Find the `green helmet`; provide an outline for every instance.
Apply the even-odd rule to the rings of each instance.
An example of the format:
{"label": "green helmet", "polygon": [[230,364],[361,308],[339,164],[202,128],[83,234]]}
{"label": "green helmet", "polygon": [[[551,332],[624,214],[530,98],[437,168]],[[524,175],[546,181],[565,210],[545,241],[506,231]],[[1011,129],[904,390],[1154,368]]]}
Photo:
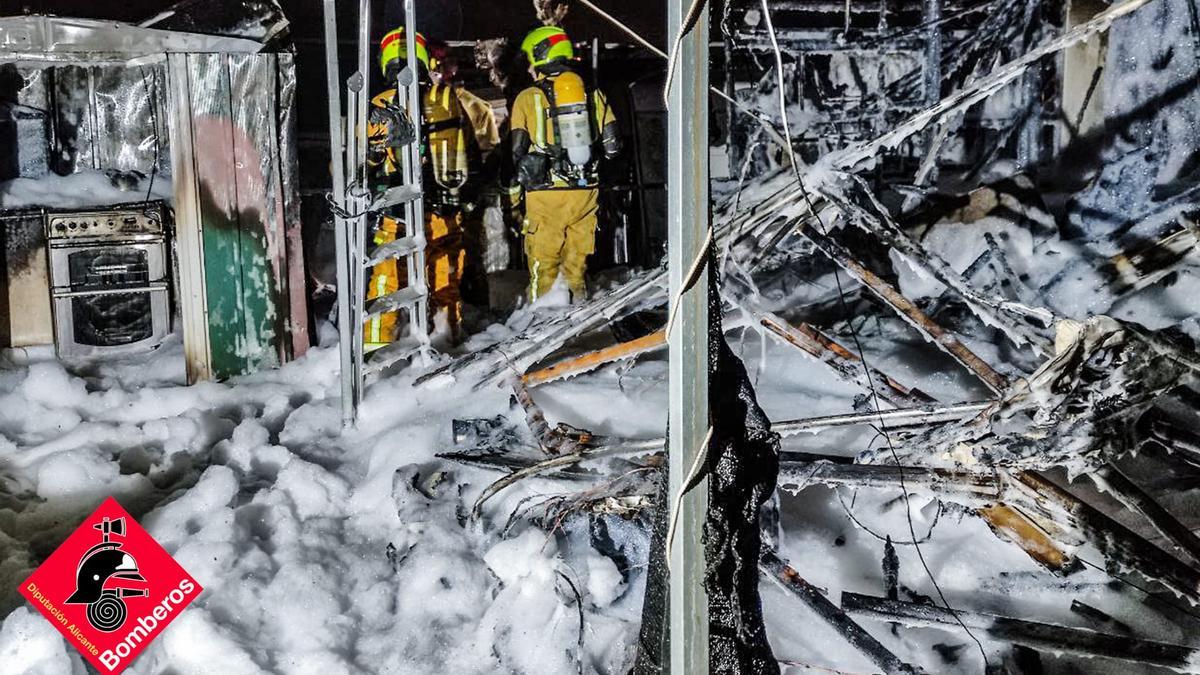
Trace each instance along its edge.
{"label": "green helmet", "polygon": [[530,32],[524,39],[521,45],[521,49],[527,56],[531,65],[536,69],[558,60],[570,60],[574,58],[574,52],[572,44],[565,31],[558,27],[552,26],[542,26]]}

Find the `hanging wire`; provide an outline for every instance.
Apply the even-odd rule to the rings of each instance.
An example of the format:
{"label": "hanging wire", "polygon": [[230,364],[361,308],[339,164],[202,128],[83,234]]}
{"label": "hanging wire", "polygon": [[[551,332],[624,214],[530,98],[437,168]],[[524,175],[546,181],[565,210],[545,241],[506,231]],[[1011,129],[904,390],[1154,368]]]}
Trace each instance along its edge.
{"label": "hanging wire", "polygon": [[[674,56],[668,54],[651,43],[627,25],[598,6],[590,0],[578,0],[580,4],[590,9],[599,16],[630,37],[636,42],[654,54],[671,62]],[[739,100],[716,87],[710,86],[709,91],[730,104],[744,114],[755,120],[772,139],[779,142],[783,140],[779,133],[761,113]],[[691,30],[691,26],[687,26],[680,34],[684,35]]]}
{"label": "hanging wire", "polygon": [[[917,537],[911,511],[911,505],[903,468],[882,414],[882,408],[877,388],[858,333],[852,322],[848,322],[855,347],[866,378],[874,410],[879,419],[879,431],[883,434],[898,471],[898,477],[905,504],[906,519],[913,547],[924,570],[944,606],[975,643],[987,668],[991,666],[982,643],[961,618],[956,610],[950,605],[926,560]],[[785,85],[782,56],[773,24],[768,0],[761,0],[766,27],[774,52],[778,82],[780,112],[784,133],[787,143],[785,147],[800,191],[823,236],[828,237],[828,230],[821,215],[805,185],[791,141],[792,137],[787,113]],[[844,315],[849,314],[846,296],[839,269],[835,264],[834,273],[840,307]]]}
{"label": "hanging wire", "polygon": [[[140,67],[144,88],[149,99],[154,142],[154,156],[149,175],[147,194],[144,202],[150,202],[161,156],[160,151],[161,146],[160,141],[157,90],[156,86],[152,87],[150,82],[147,78],[145,65]],[[150,80],[155,80],[154,84],[157,84],[155,75],[152,71]]]}
{"label": "hanging wire", "polygon": [[[847,505],[840,490],[834,489],[835,493],[845,514],[857,527],[880,541],[888,541],[889,537],[879,534],[864,524],[859,518],[855,516],[852,510],[857,497],[857,490],[852,494],[851,503]],[[893,544],[903,546],[918,546],[930,540],[945,510],[941,500],[936,500],[938,508],[933,520],[926,534],[918,541],[891,540]]]}

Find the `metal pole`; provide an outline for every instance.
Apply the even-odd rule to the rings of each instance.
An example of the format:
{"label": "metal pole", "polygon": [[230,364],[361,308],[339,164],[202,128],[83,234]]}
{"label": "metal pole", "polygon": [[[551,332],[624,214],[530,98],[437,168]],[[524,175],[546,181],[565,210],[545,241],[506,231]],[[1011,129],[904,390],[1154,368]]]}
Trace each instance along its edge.
{"label": "metal pole", "polygon": [[[407,87],[409,115],[419,135],[423,125],[421,96],[418,74],[419,63],[416,57],[416,29],[414,0],[405,0],[405,31],[407,51],[407,72],[412,81],[399,84]],[[408,271],[410,284],[419,283],[425,284],[427,293],[431,290],[425,273],[426,259],[425,247],[427,243],[423,199],[416,199],[405,208],[410,221],[406,224],[408,235],[416,238],[419,242],[419,251],[412,256],[412,263]],[[422,175],[419,150],[420,140],[408,145],[404,151],[407,155],[405,183],[421,187]],[[410,320],[416,328],[415,335],[422,343],[427,343],[432,327],[428,323],[428,295],[426,300],[416,304]]]}
{"label": "metal pole", "polygon": [[[341,210],[346,208],[346,184],[344,170],[344,156],[345,142],[341,95],[342,85],[339,72],[338,41],[335,0],[324,0],[324,18],[328,105],[333,201]],[[344,426],[351,426],[355,417],[355,393],[352,348],[352,326],[348,243],[347,239],[349,224],[344,218],[335,215],[334,219],[338,292],[337,303],[340,359],[342,420]]]}
{"label": "metal pole", "polygon": [[370,58],[373,47],[371,36],[371,0],[361,0],[359,10],[359,35],[357,73],[351,80],[350,88],[354,91],[353,106],[348,112],[353,118],[351,138],[354,144],[353,160],[354,178],[358,186],[358,199],[351,201],[355,205],[354,236],[350,267],[355,288],[353,335],[356,396],[356,408],[363,398],[364,392],[363,372],[365,339],[364,330],[364,304],[366,300],[366,276],[364,266],[366,255],[366,233],[369,217],[367,210],[372,199],[368,180],[367,159],[367,128],[370,79]]}
{"label": "metal pole", "polygon": [[[1041,65],[1034,64],[1024,73],[1023,86],[1028,111],[1018,141],[1018,166],[1024,171],[1035,168],[1040,161],[1040,131],[1042,119],[1041,90]],[[1040,19],[1040,4],[1031,2],[1026,4],[1024,15],[1025,26],[1034,27]]]}
{"label": "metal pole", "polygon": [[942,14],[940,0],[924,0],[923,15],[923,21],[928,27],[926,35],[925,54],[925,92],[927,105],[932,105],[941,99],[941,90],[942,30],[940,24]]}
{"label": "metal pole", "polygon": [[[923,21],[928,27],[925,38],[925,57],[924,82],[926,105],[935,105],[941,98],[943,39],[940,22],[942,15],[941,0],[924,0]],[[933,163],[926,179],[931,183],[935,183],[938,175],[936,160],[937,129],[931,127],[923,136],[925,146],[931,154]]]}
{"label": "metal pole", "polygon": [[[734,54],[734,43],[728,31],[723,30],[723,72],[724,78],[723,87],[726,97],[726,133],[725,137],[726,145],[726,155],[729,169],[727,177],[735,178],[740,175],[740,168],[742,163],[743,149],[735,146],[735,128],[736,122],[734,101],[736,93],[734,80],[735,74],[733,62]],[[729,25],[732,4],[727,2],[723,9],[723,17],[724,25]]]}
{"label": "metal pole", "polygon": [[[669,445],[668,460],[671,501],[679,494],[702,446],[709,425],[708,386],[709,351],[708,346],[707,275],[702,274],[699,282],[680,298],[680,292],[694,260],[701,254],[710,218],[708,160],[708,22],[706,10],[680,47],[677,70],[668,97],[668,153],[669,275],[671,294],[680,303],[677,321],[669,338]],[[694,488],[680,503],[674,543],[669,552],[670,672],[679,675],[704,675],[709,672],[707,599],[703,586],[705,564],[701,535],[707,508],[707,479]],[[671,0],[668,5],[668,35],[677,35],[681,29],[689,4],[688,0]]]}

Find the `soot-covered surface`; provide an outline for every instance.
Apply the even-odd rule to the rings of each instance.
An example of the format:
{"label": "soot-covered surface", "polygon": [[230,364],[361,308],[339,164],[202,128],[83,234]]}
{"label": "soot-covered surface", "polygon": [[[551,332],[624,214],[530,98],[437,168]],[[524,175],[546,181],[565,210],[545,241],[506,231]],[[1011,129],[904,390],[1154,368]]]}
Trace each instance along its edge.
{"label": "soot-covered surface", "polygon": [[[779,673],[779,667],[766,636],[759,587],[758,557],[762,545],[760,509],[773,494],[778,473],[780,442],[759,404],[744,365],[726,343],[721,319],[722,311],[714,265],[709,263],[709,406],[713,432],[708,451],[709,508],[703,532],[706,562],[705,587],[709,602],[709,634],[710,670],[714,673]],[[669,641],[667,576],[665,545],[669,503],[663,474],[656,502],[655,529],[635,674],[641,675],[668,671],[664,656]]]}

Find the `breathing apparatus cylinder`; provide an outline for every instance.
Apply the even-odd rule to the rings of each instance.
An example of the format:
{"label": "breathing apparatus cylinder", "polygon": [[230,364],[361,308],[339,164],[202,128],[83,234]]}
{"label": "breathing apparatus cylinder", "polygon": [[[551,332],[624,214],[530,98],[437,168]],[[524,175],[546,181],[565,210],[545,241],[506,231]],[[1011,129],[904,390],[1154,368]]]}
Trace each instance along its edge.
{"label": "breathing apparatus cylinder", "polygon": [[423,116],[427,131],[428,150],[434,180],[440,186],[448,190],[456,190],[466,184],[468,167],[466,140],[461,123],[461,111],[456,94],[450,86],[434,84],[429,89],[423,101]]}
{"label": "breathing apparatus cylinder", "polygon": [[581,77],[574,72],[566,71],[557,76],[553,81],[554,103],[555,107],[553,112],[556,122],[556,131],[559,144],[566,150],[569,161],[577,167],[583,167],[591,160],[592,132],[587,101],[587,92]]}

